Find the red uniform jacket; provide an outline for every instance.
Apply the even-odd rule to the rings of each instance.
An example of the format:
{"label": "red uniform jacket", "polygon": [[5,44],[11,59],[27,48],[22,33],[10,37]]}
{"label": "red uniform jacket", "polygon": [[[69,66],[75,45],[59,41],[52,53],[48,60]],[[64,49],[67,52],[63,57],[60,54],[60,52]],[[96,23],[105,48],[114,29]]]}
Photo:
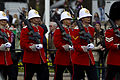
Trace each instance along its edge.
{"label": "red uniform jacket", "polygon": [[[54,44],[57,49],[55,58],[54,63],[54,64],[65,65],[71,65],[71,57],[70,53],[72,52],[68,51],[65,51],[63,47],[62,46],[66,44],[70,44],[68,42],[64,40],[62,35],[60,29],[56,29],[55,33],[54,34]],[[66,28],[64,28],[67,34],[69,34],[68,29]]]}
{"label": "red uniform jacket", "polygon": [[[10,51],[0,51],[0,65],[9,65],[13,64]],[[5,29],[6,30],[1,29],[1,31],[6,33],[8,37],[9,42],[11,43],[11,32],[9,30]],[[0,39],[0,46],[3,44],[5,44],[5,41],[2,39]]]}
{"label": "red uniform jacket", "polygon": [[[36,51],[32,51],[31,48],[28,47],[31,46],[34,44],[36,44],[36,42],[32,40],[31,40],[28,38],[32,35],[28,35],[29,30],[28,29],[27,27],[24,27],[21,32],[20,41],[21,48],[24,49],[23,62],[26,63],[41,64],[41,58],[45,64],[47,61],[45,55],[44,48],[41,49]],[[40,36],[41,36],[40,41],[42,45],[43,43],[43,37],[44,33],[43,35],[44,31],[40,26],[36,26],[39,28],[37,30],[37,28],[33,26],[33,28],[35,32],[39,32]]]}
{"label": "red uniform jacket", "polygon": [[[119,62],[120,58],[120,49],[117,48],[117,44],[120,44],[120,38],[117,37],[114,32],[113,29],[108,29],[105,33],[105,42],[106,46],[109,51],[108,53],[107,64],[114,65],[120,65],[120,60]],[[120,28],[119,29],[120,31]]]}
{"label": "red uniform jacket", "polygon": [[[72,30],[71,35],[74,48],[74,53],[72,55],[72,63],[75,64],[89,66],[90,64],[90,60],[88,55],[89,53],[92,61],[93,66],[95,63],[94,58],[91,50],[87,53],[86,51],[85,53],[81,47],[82,46],[87,46],[87,44],[88,44],[86,40],[82,39],[80,39],[80,34],[79,33],[80,31],[77,26],[76,28]],[[93,38],[94,32],[94,28],[92,27],[88,27],[88,30],[87,29],[87,28],[84,28],[86,32],[88,32],[89,29],[89,32]]]}

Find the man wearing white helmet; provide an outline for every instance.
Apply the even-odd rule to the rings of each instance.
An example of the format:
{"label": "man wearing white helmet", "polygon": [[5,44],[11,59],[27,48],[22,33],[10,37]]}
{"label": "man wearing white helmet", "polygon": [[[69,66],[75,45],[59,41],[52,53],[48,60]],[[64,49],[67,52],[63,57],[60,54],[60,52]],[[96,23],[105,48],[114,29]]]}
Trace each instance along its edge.
{"label": "man wearing white helmet", "polygon": [[[2,70],[3,75],[5,79],[6,80],[7,77],[5,76],[8,76],[8,79],[11,80],[17,80],[17,76],[16,78],[15,76],[12,70],[11,71],[12,67],[12,63],[13,64],[10,51],[11,43],[11,33],[8,29],[7,31],[6,27],[8,19],[6,16],[6,14],[2,11],[0,11],[0,30],[2,33],[3,34],[0,33],[0,37],[3,37],[1,38],[0,39],[0,73]],[[6,37],[4,36],[2,35],[6,35]]]}
{"label": "man wearing white helmet", "polygon": [[[72,71],[71,56],[70,52],[71,53],[69,42],[68,42],[63,39],[63,34],[62,36],[61,32],[59,28],[57,28],[54,33],[54,44],[57,49],[55,58],[54,63],[56,65],[55,69],[55,73],[54,80],[63,80],[63,73],[66,68],[68,69],[72,76]],[[64,11],[61,15],[61,19],[60,20],[63,24],[62,25],[64,28],[66,33],[70,35],[70,31],[69,33],[70,28],[69,28],[71,25],[71,21],[72,17],[71,17],[70,13],[65,11],[65,13]]]}
{"label": "man wearing white helmet", "polygon": [[[94,59],[91,49],[95,47],[94,46],[92,43],[88,44],[87,42],[88,41],[82,38],[79,37],[84,35],[79,33],[81,32],[80,31],[78,27],[75,28],[77,29],[72,30],[75,32],[70,34],[72,35],[70,36],[74,36],[72,38],[74,39],[72,40],[74,45],[73,44],[74,48],[74,52],[72,56],[73,69],[73,73],[74,73],[72,77],[72,80],[85,80],[83,79],[84,73],[85,70],[88,78],[88,80],[97,80],[97,75],[95,65],[94,67],[95,63]],[[83,27],[85,30],[85,32],[90,33],[90,34],[93,38],[94,32],[94,28],[90,26],[90,23],[92,15],[90,13],[88,9],[84,8],[82,8],[79,12],[79,20],[80,18],[82,25],[83,23]]]}
{"label": "man wearing white helmet", "polygon": [[40,21],[40,16],[36,10],[32,9],[31,9],[28,14],[28,19],[30,22],[34,30],[34,31],[39,33],[41,37],[40,40],[40,44],[39,44],[34,41],[29,39],[30,36],[33,36],[28,34],[29,32],[28,28],[27,27],[27,26],[22,29],[20,39],[20,44],[22,49],[24,49],[23,61],[24,65],[24,80],[32,80],[32,78],[35,72],[36,74],[37,72],[37,80],[49,80],[49,73],[47,64],[47,60],[46,59],[44,50],[43,45],[43,40],[44,32],[43,27],[42,29],[39,25]]}

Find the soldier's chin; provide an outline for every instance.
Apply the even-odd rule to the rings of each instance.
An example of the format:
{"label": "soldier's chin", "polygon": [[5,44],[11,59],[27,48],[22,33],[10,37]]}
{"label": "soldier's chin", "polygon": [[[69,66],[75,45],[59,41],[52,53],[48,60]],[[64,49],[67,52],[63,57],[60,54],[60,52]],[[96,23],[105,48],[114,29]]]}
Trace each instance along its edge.
{"label": "soldier's chin", "polygon": [[8,23],[3,23],[2,26],[6,26],[7,24]]}
{"label": "soldier's chin", "polygon": [[70,26],[72,24],[68,23],[67,26]]}
{"label": "soldier's chin", "polygon": [[87,21],[87,23],[90,23],[90,21]]}

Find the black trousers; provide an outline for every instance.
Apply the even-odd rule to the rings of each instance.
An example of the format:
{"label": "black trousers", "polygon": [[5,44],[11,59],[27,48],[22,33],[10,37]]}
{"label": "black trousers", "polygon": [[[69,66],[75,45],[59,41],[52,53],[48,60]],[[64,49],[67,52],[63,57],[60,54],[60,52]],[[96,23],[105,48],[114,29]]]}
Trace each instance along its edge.
{"label": "black trousers", "polygon": [[54,64],[55,54],[50,54],[51,60],[52,60],[52,64]]}
{"label": "black trousers", "polygon": [[67,69],[68,69],[72,77],[72,65],[70,66],[58,65],[56,65],[55,68],[55,73],[54,80],[63,80],[63,74],[66,68]]}
{"label": "black trousers", "polygon": [[[120,66],[112,65],[107,65],[106,76],[105,80],[113,80],[117,74],[120,74]],[[120,76],[119,79],[116,80],[120,80]]]}
{"label": "black trousers", "polygon": [[47,63],[38,64],[24,63],[24,80],[32,80],[32,78],[35,72],[37,75],[37,80],[49,80],[49,72]]}
{"label": "black trousers", "polygon": [[85,70],[88,78],[88,80],[97,80],[97,76],[96,67],[92,65],[90,66],[86,66],[74,64],[73,67],[73,73],[72,80],[86,80],[84,79],[85,75],[85,71],[84,73]]}
{"label": "black trousers", "polygon": [[8,76],[8,80],[17,80],[18,73],[18,69],[17,65],[16,65],[12,64],[14,65],[4,66],[0,66],[0,71],[2,75],[2,77],[6,80],[7,80],[7,76]]}

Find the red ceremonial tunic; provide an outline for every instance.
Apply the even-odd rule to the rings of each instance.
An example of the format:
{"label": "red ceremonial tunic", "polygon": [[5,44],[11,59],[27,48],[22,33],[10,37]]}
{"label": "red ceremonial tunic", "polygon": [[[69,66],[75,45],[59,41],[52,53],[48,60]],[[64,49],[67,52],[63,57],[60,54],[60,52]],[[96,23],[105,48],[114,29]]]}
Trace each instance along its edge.
{"label": "red ceremonial tunic", "polygon": [[[78,27],[74,28],[71,32],[71,35],[74,48],[74,53],[72,55],[72,63],[75,64],[89,66],[90,65],[90,61],[91,59],[93,66],[95,63],[94,58],[91,50],[88,51],[90,52],[84,52],[82,48],[80,47],[83,46],[87,46],[88,43],[86,42],[88,41],[80,38],[81,35],[79,34],[80,30],[79,31]],[[86,32],[90,31],[89,32],[93,38],[94,32],[94,28],[92,27],[88,27],[88,29],[85,27],[84,28]],[[88,53],[90,55],[90,59],[88,55]]]}
{"label": "red ceremonial tunic", "polygon": [[[10,50],[6,51],[1,51],[0,49],[0,65],[9,65],[13,64],[11,56]],[[1,29],[1,31],[6,33],[8,37],[9,42],[11,43],[11,32],[9,30],[5,29],[6,30]],[[3,44],[5,44],[5,41],[4,40],[0,38],[0,46]]]}
{"label": "red ceremonial tunic", "polygon": [[[108,29],[105,33],[105,40],[106,48],[109,50],[107,60],[107,64],[114,65],[120,65],[120,60],[119,62],[120,58],[120,49],[117,48],[117,45],[120,44],[120,38],[116,36],[113,30],[114,29]],[[120,28],[119,29],[120,31]]]}
{"label": "red ceremonial tunic", "polygon": [[[21,48],[24,49],[23,62],[25,63],[40,64],[41,64],[41,59],[45,64],[47,61],[45,55],[44,48],[41,49],[36,51],[32,51],[30,47],[31,46],[34,44],[38,44],[34,41],[29,39],[29,37],[32,35],[28,35],[29,30],[28,29],[27,27],[24,27],[21,32],[20,41]],[[40,36],[41,36],[40,41],[42,45],[43,43],[43,37],[44,33],[43,35],[44,31],[43,28],[42,28],[39,26],[36,27],[32,26],[35,32],[39,32]]]}

